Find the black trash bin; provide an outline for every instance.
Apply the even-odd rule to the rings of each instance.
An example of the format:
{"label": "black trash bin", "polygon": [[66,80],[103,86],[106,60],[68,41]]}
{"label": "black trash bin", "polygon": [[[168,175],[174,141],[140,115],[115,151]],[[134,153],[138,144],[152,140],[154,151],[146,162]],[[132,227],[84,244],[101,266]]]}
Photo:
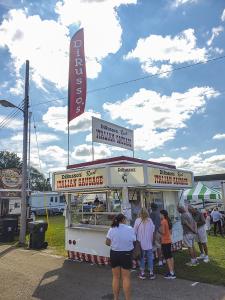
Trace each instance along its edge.
{"label": "black trash bin", "polygon": [[42,249],[47,248],[48,244],[49,243],[45,242],[45,232],[46,232],[48,227],[48,223],[40,220],[41,221],[37,221],[29,222],[28,226],[29,228],[30,235],[29,248],[34,249]]}
{"label": "black trash bin", "polygon": [[0,242],[13,242],[17,233],[18,229],[18,219],[14,218],[1,218],[0,221]]}

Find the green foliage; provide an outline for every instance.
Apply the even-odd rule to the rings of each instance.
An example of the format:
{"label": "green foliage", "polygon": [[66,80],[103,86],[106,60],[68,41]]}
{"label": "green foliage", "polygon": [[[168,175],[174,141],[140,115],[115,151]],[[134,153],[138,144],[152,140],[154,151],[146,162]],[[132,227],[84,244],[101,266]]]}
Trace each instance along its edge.
{"label": "green foliage", "polygon": [[[31,167],[30,173],[31,181],[30,187],[31,185],[31,190],[42,191],[51,191],[51,186],[49,182],[44,176],[44,175],[35,168]],[[22,160],[18,157],[16,153],[7,151],[0,151],[0,168],[3,169],[12,168],[16,168],[20,170],[22,169]]]}
{"label": "green foliage", "polygon": [[22,162],[20,158],[18,157],[16,153],[7,151],[0,151],[0,167],[1,169],[16,168],[21,169],[22,167]]}

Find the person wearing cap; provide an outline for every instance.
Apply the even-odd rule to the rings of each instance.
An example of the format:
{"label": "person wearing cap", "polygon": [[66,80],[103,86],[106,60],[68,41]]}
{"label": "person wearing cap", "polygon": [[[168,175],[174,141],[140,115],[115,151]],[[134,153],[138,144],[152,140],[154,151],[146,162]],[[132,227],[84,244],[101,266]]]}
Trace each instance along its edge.
{"label": "person wearing cap", "polygon": [[114,296],[114,300],[119,300],[120,283],[120,279],[122,276],[122,281],[124,294],[126,300],[131,300],[131,291],[130,270],[132,267],[132,251],[134,247],[134,242],[136,241],[136,237],[134,231],[134,229],[126,224],[126,216],[120,213],[115,217],[109,230],[106,237],[106,245],[111,247],[110,254],[110,259],[112,270],[113,277],[112,282],[112,287]]}
{"label": "person wearing cap", "polygon": [[199,211],[195,208],[190,205],[189,204],[188,209],[191,214],[197,225],[197,231],[196,240],[198,243],[200,252],[200,256],[196,258],[199,260],[203,260],[206,263],[210,262],[209,261],[208,253],[207,240],[206,226],[204,225],[206,224],[204,214]]}
{"label": "person wearing cap", "polygon": [[155,233],[154,246],[153,244],[154,251],[156,250],[158,258],[159,259],[158,264],[159,266],[163,266],[163,261],[161,247],[161,235],[159,231],[161,224],[160,216],[160,212],[156,203],[152,202],[151,205],[151,211],[149,214],[150,217],[155,227]]}

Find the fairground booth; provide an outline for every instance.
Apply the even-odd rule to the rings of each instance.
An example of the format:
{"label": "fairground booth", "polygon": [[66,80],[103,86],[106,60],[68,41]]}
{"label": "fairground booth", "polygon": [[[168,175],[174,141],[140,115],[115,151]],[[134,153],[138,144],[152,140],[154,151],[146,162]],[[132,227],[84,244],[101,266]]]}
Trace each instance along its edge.
{"label": "fairground booth", "polygon": [[169,215],[173,223],[172,236],[174,250],[181,248],[182,244],[182,230],[179,215],[177,211],[177,206],[181,192],[184,189],[192,187],[193,173],[182,170],[179,170],[174,166],[162,164],[130,157],[121,156],[112,158],[99,160],[83,163],[68,166],[67,170],[53,174],[53,190],[64,193],[67,203],[65,211],[65,245],[69,258],[101,264],[108,264],[110,248],[105,245],[106,234],[112,222],[113,217],[120,212],[124,213],[132,226],[136,218],[141,207],[145,207],[149,210],[152,202],[157,203],[159,208],[168,210]]}

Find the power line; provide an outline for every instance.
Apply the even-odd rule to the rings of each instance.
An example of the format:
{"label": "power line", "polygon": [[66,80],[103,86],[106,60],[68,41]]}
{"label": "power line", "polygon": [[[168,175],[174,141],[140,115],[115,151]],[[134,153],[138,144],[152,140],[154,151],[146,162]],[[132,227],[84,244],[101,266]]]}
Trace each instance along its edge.
{"label": "power line", "polygon": [[33,116],[34,128],[36,140],[37,150],[39,162],[39,167],[41,172],[42,170],[42,169],[40,157],[39,145],[37,135],[36,126],[34,118],[34,114]]}
{"label": "power line", "polygon": [[22,109],[24,104],[24,101],[23,101],[16,107],[15,108],[15,109],[8,114],[0,123],[0,129],[1,129],[7,126],[12,120],[16,118],[16,116],[22,111],[19,109]]}
{"label": "power line", "polygon": [[[214,57],[214,58],[199,62],[187,65],[180,67],[174,68],[170,70],[166,71],[159,72],[155,74],[148,75],[125,81],[102,87],[87,91],[87,93],[93,93],[99,91],[108,89],[112,88],[126,84],[143,80],[150,78],[157,77],[161,75],[167,74],[171,73],[175,71],[178,71],[186,69],[200,65],[202,65],[213,62],[219,60],[224,59],[225,57],[225,55],[222,56],[216,57]],[[66,99],[68,97],[63,97],[61,98],[60,98],[43,102],[33,105],[33,106],[37,106],[48,103]]]}
{"label": "power line", "polygon": [[[225,89],[224,91],[218,92],[215,91],[213,92],[204,93],[201,95],[192,96],[194,98],[200,97],[203,96],[217,95],[219,92],[219,95],[225,94]],[[58,117],[60,118],[48,119],[48,121],[64,120],[67,117]],[[183,97],[177,98],[173,98],[173,100],[179,100],[177,101],[187,99],[191,96],[188,97]],[[37,123],[41,123],[44,121],[42,120],[38,121],[35,122]]]}

